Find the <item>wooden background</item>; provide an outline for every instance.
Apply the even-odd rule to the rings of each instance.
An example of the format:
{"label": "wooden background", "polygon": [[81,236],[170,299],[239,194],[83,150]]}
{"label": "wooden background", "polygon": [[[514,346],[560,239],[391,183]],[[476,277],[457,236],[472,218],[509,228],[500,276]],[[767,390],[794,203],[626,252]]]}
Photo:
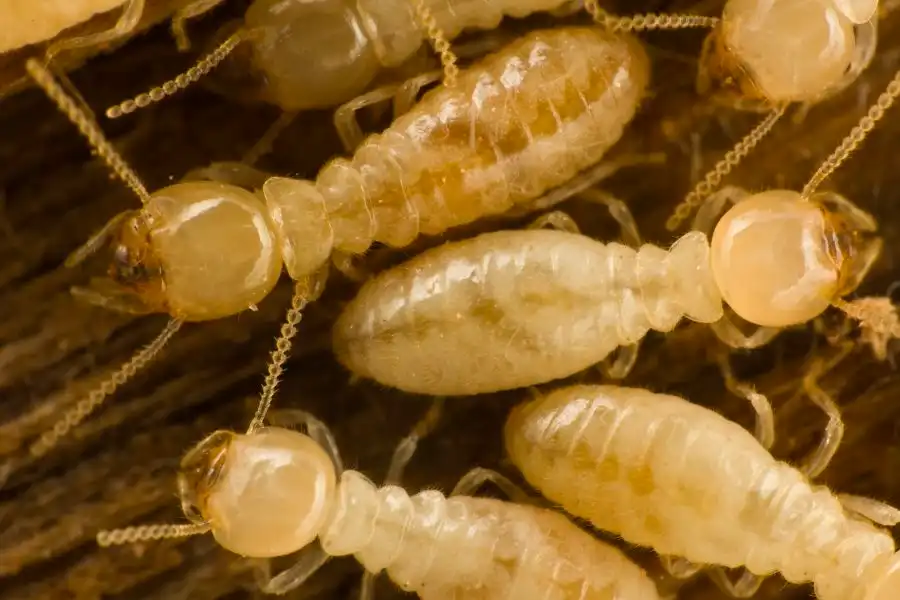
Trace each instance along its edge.
{"label": "wooden background", "polygon": [[[0,599],[249,598],[253,593],[252,564],[217,547],[210,536],[102,550],[93,541],[98,529],[180,518],[173,480],[180,455],[214,428],[245,428],[290,291],[286,280],[256,311],[214,323],[187,325],[157,363],[138,376],[52,454],[15,472],[0,493]],[[117,212],[137,206],[137,200],[92,157],[74,129],[37,90],[27,90],[0,101],[0,460],[24,461],[29,443],[98,380],[156,334],[166,321],[164,316],[131,319],[78,303],[67,293],[70,286],[86,282],[86,269],[62,269],[64,257]],[[646,239],[665,245],[674,239],[662,228],[666,216],[697,179],[759,118],[710,105],[693,93],[700,32],[646,34],[656,66],[653,95],[616,151],[665,152],[668,164],[624,171],[605,186],[631,204]],[[307,311],[277,404],[309,409],[333,427],[347,465],[381,480],[395,444],[427,408],[428,399],[397,393],[369,383],[353,384],[329,353],[329,325],[356,287],[335,277],[325,297]],[[152,190],[214,160],[237,160],[279,114],[272,107],[243,105],[198,86],[158,106],[116,121],[100,120],[105,130]],[[892,361],[878,362],[861,347],[824,382],[843,408],[848,431],[844,443],[822,480],[835,489],[900,503],[900,444],[895,423],[900,412],[900,381]],[[885,17],[878,57],[857,86],[813,109],[801,123],[785,120],[729,181],[756,190],[774,186],[798,188],[854,124],[900,66],[900,10]],[[503,460],[500,433],[506,410],[525,396],[520,391],[491,396],[453,399],[437,431],[421,445],[404,481],[411,492],[430,487],[448,490],[463,473],[477,464],[514,473]],[[815,447],[825,420],[799,391],[799,381],[811,357],[832,352],[808,327],[782,334],[768,349],[733,357],[740,375],[756,382],[775,404],[778,436],[775,454],[795,461]],[[885,253],[861,292],[884,295],[898,279],[898,211],[900,106],[890,113],[856,156],[827,183],[875,214],[887,241]],[[629,383],[683,395],[749,425],[753,415],[745,404],[727,393],[710,354],[715,342],[706,328],[689,324],[668,336],[650,335]],[[96,112],[185,68],[197,54],[178,54],[165,27],[157,27],[72,73],[72,79]],[[326,112],[304,114],[281,138],[261,166],[277,173],[309,178],[338,147]],[[360,570],[352,558],[333,561],[293,598],[347,598],[356,592]],[[616,231],[602,210],[573,201],[565,206],[589,234],[606,239]],[[191,27],[199,50],[221,24],[242,12],[236,0]],[[809,592],[772,577],[758,598],[805,599]],[[681,600],[706,600],[723,596],[701,576],[680,588]],[[618,10],[685,9],[691,2],[622,1]],[[632,552],[671,591],[650,552]],[[401,596],[382,579],[378,598]],[[8,74],[20,66],[21,56],[4,58]],[[581,379],[598,380],[593,370]]]}

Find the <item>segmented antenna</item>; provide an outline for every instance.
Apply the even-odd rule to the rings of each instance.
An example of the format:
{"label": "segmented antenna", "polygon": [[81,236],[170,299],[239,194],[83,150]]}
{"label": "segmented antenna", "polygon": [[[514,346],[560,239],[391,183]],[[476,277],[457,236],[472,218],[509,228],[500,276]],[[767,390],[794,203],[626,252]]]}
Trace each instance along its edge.
{"label": "segmented antenna", "polygon": [[822,164],[806,185],[801,193],[804,198],[808,198],[824,180],[832,174],[859,146],[900,95],[900,71],[898,71],[885,90],[871,107],[868,112],[844,139],[831,155]]}
{"label": "segmented antenna", "polygon": [[224,60],[245,37],[244,33],[239,31],[228,38],[208,55],[199,61],[185,72],[159,86],[153,88],[149,91],[111,107],[106,110],[106,116],[111,119],[115,119],[165,99],[186,88],[207,74]]}
{"label": "segmented antenna", "polygon": [[272,353],[257,410],[248,428],[248,434],[254,432],[263,426],[264,419],[273,401],[284,365],[289,356],[292,345],[292,340],[297,332],[297,326],[302,318],[302,310],[322,293],[327,275],[327,269],[322,272],[296,280],[290,309],[289,309]]}
{"label": "segmented antenna", "polygon": [[430,9],[425,5],[425,0],[412,0],[417,19],[424,30],[434,50],[439,54],[444,73],[444,85],[448,87],[454,86],[458,77],[459,69],[457,65],[458,58],[452,50],[449,42]]}
{"label": "segmented antenna", "polygon": [[134,354],[132,358],[113,373],[83,399],[81,400],[35,442],[29,449],[31,455],[36,458],[43,456],[58,444],[59,440],[102,405],[104,401],[137,372],[153,360],[182,325],[183,321],[176,319],[171,319],[161,333],[148,345],[143,349]]}
{"label": "segmented antenna", "polygon": [[106,547],[149,541],[186,537],[207,533],[211,529],[208,523],[200,524],[161,524],[131,527],[120,529],[100,531],[96,537],[97,542],[100,547]]}
{"label": "segmented antenna", "polygon": [[137,175],[128,165],[102,133],[99,127],[76,103],[61,87],[47,68],[31,57],[26,62],[26,70],[36,83],[78,129],[87,140],[93,150],[122,181],[131,188],[145,205],[149,202],[150,196],[145,187]]}
{"label": "segmented antenna", "polygon": [[597,0],[584,0],[584,8],[598,24],[614,32],[629,31],[664,30],[695,28],[715,28],[721,20],[717,17],[711,17],[698,15],[660,14],[654,14],[634,15],[626,17],[615,16],[600,8]]}
{"label": "segmented antenna", "polygon": [[667,220],[666,226],[669,231],[675,231],[692,213],[718,186],[723,178],[733,170],[770,131],[774,125],[784,115],[787,104],[777,106],[731,150],[726,154],[694,189],[690,192]]}

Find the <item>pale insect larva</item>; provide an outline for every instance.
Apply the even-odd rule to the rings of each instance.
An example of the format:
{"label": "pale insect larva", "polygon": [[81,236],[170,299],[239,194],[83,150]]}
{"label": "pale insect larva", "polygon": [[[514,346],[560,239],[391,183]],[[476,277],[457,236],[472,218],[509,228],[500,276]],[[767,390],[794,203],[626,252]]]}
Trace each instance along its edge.
{"label": "pale insect larva", "polygon": [[[680,398],[639,389],[610,386],[572,386],[554,391],[514,409],[505,426],[505,442],[510,458],[531,484],[568,511],[637,545],[648,546],[665,555],[682,557],[694,563],[745,568],[760,577],[778,571],[791,583],[813,582],[819,600],[892,600],[900,595],[900,559],[890,535],[867,521],[847,515],[837,497],[824,487],[812,486],[802,472],[773,458],[746,430],[714,412]],[[846,506],[883,524],[895,524],[898,511],[871,499],[853,497]]]}
{"label": "pale insect larva", "polygon": [[[243,41],[251,47],[245,67],[246,77],[257,88],[249,95],[290,112],[330,107],[351,101],[368,89],[381,70],[399,66],[416,53],[426,39],[437,32],[442,40],[439,51],[446,56],[445,41],[456,37],[465,29],[493,30],[505,16],[524,17],[532,13],[557,10],[568,4],[570,0],[448,0],[255,0],[246,13],[241,28],[188,72],[148,92],[108,109],[107,116],[115,118],[160,100],[186,87],[216,66]],[[185,20],[199,15],[220,4],[222,0],[201,0],[179,12],[173,20],[173,31],[180,47],[186,47]],[[395,86],[383,86],[366,95],[382,99],[390,97]]]}
{"label": "pale insect larva", "polygon": [[[467,395],[532,385],[571,375],[605,358],[615,347],[632,344],[626,366],[632,361],[636,343],[651,329],[669,332],[683,316],[713,324],[717,335],[731,346],[750,348],[768,342],[780,327],[804,323],[818,316],[833,304],[881,335],[900,335],[891,304],[873,304],[869,298],[847,303],[840,298],[856,289],[883,247],[873,218],[837,193],[815,193],[816,187],[848,157],[900,93],[900,72],[872,108],[810,180],[802,192],[774,190],[751,195],[729,187],[710,198],[694,220],[697,228],[708,231],[728,200],[738,203],[717,223],[709,241],[702,230],[686,234],[668,251],[648,244],[637,249],[615,244],[607,245],[579,236],[572,220],[559,220],[570,232],[525,231],[492,233],[435,248],[370,280],[346,308],[334,327],[333,344],[339,360],[353,372],[409,392],[440,395]],[[608,204],[636,246],[636,227],[626,206],[620,201],[594,191],[594,199]],[[723,310],[723,299],[739,317],[761,327],[753,335],[744,335]]]}
{"label": "pale insect larva", "polygon": [[[353,555],[371,575],[384,571],[399,587],[427,599],[473,598],[482,599],[660,600],[654,584],[642,570],[613,547],[591,537],[559,513],[544,508],[464,495],[481,485],[480,477],[464,477],[449,498],[434,489],[411,496],[398,485],[377,486],[356,470],[342,470],[335,443],[327,428],[304,411],[284,411],[293,425],[305,424],[309,435],[283,427],[262,427],[245,434],[216,431],[190,451],[182,461],[178,485],[183,511],[193,524],[143,526],[99,533],[98,542],[104,546],[191,535],[211,531],[217,542],[229,551],[248,557],[269,558],[300,552],[296,565],[262,583],[263,592],[282,594],[302,584],[330,557]],[[421,423],[404,442],[414,447],[422,429]],[[364,584],[362,598],[370,597]],[[431,410],[425,420],[435,420]]]}
{"label": "pale insect larva", "polygon": [[[65,30],[85,22],[96,15],[112,11],[125,4],[134,5],[139,3],[138,7],[126,6],[124,10],[128,12],[136,8],[136,18],[140,17],[144,0],[61,0],[36,2],[32,0],[8,0],[4,4],[0,19],[0,52],[8,52],[29,45],[51,40]],[[110,38],[91,38],[90,45]],[[122,24],[121,35],[129,32],[130,28]],[[71,38],[66,42],[72,42]]]}
{"label": "pale insect larva", "polygon": [[513,208],[527,208],[553,187],[559,193],[576,173],[587,168],[586,178],[602,178],[615,163],[596,165],[620,136],[641,102],[649,77],[648,59],[636,41],[589,27],[533,32],[460,74],[457,86],[435,88],[382,134],[369,137],[351,159],[336,159],[323,168],[315,182],[274,177],[264,183],[261,198],[239,187],[211,181],[181,183],[150,193],[89,118],[36,60],[27,62],[28,72],[79,129],[109,166],[142,199],[143,209],[118,215],[69,259],[69,266],[108,245],[114,249],[109,275],[78,291],[85,299],[109,308],[136,313],[165,312],[174,318],[156,343],[138,355],[81,402],[34,446],[33,454],[43,454],[99,406],[105,398],[154,357],[183,321],[219,319],[252,308],[273,289],[284,265],[297,284],[291,315],[298,322],[301,308],[318,295],[332,253],[363,253],[375,240],[394,247],[407,244],[420,234],[432,234]]}

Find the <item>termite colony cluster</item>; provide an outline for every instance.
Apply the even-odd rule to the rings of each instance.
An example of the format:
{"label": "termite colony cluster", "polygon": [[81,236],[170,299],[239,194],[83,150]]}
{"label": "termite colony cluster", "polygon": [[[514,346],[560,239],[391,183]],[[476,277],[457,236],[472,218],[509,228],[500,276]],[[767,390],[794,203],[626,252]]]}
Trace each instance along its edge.
{"label": "termite colony cluster", "polygon": [[[54,62],[66,53],[107,44],[134,31],[152,0],[125,0],[93,11],[119,10],[118,21],[101,32],[59,38],[23,65],[29,78],[81,134],[100,161],[137,196],[68,257],[65,270],[90,282],[72,289],[78,299],[117,313],[169,316],[157,338],[74,400],[40,410],[53,424],[0,462],[0,495],[28,494],[28,472],[55,460],[112,407],[103,403],[179,344],[179,331],[199,331],[225,318],[247,328],[286,270],[294,289],[248,429],[213,428],[182,457],[176,481],[183,522],[141,526],[176,490],[153,488],[150,499],[110,516],[94,496],[72,491],[70,538],[42,545],[45,557],[70,552],[94,534],[113,569],[182,538],[207,534],[253,572],[254,594],[300,593],[331,557],[353,555],[365,569],[359,597],[375,596],[375,576],[384,571],[396,587],[424,598],[692,600],[699,581],[732,597],[751,597],[774,575],[809,588],[821,600],[892,600],[900,598],[900,558],[888,528],[900,522],[900,511],[883,501],[811,483],[831,464],[845,435],[841,406],[819,383],[830,371],[870,352],[883,361],[900,322],[889,297],[859,293],[891,240],[860,198],[826,188],[826,183],[889,117],[900,90],[900,74],[861,84],[876,67],[898,63],[893,6],[873,0],[727,0],[639,14],[637,4],[540,0],[492,3],[486,0],[253,0],[240,18],[211,37],[217,41],[188,71],[98,115]],[[247,153],[226,147],[210,165],[188,165],[168,184],[153,190],[102,132],[113,124],[166,110],[218,72],[240,73],[240,99],[279,110],[281,116]],[[304,314],[328,315],[329,347],[351,394],[385,393],[378,401],[425,413],[395,448],[383,486],[345,465],[348,454],[308,402],[278,389]],[[773,457],[777,412],[766,396],[734,372],[732,354],[752,356],[792,333],[822,341],[809,359],[786,365],[791,392],[824,414],[824,431],[806,456],[787,463]],[[431,488],[411,495],[405,470],[424,437],[454,453],[452,439],[436,432],[463,406],[469,428],[496,404],[506,413],[503,427],[478,428],[502,439],[512,478],[474,463],[448,495]],[[664,135],[629,135],[632,123],[687,92],[657,84],[658,72],[690,64],[690,111],[730,116],[751,126],[685,189],[671,162],[672,145],[687,144],[686,155],[706,160],[691,132],[672,119],[644,127]],[[697,361],[716,364],[723,389],[753,407],[754,432],[681,394],[666,394],[664,345],[701,329]],[[344,153],[305,178],[258,167],[311,111],[330,111]],[[831,148],[806,147],[805,164],[817,164],[799,186],[786,185],[784,146],[809,127],[810,114],[844,100]],[[645,241],[630,210],[638,199],[610,191],[613,177],[631,180],[638,197],[647,181],[665,182],[654,195],[656,244]],[[231,2],[198,0],[181,5],[170,21],[179,52],[197,46],[190,31]],[[564,206],[615,221],[619,233],[588,234]],[[4,40],[4,50],[51,38],[72,24],[41,18],[46,30]],[[0,576],[27,572],[26,550],[2,544]],[[742,161],[783,152],[744,178],[751,192],[726,181]],[[97,576],[91,598],[107,592],[94,562],[70,577]],[[391,123],[367,136],[367,119],[388,107]],[[29,521],[6,510],[10,539]],[[150,597],[208,597],[168,587]],[[663,49],[680,35],[693,58]],[[489,481],[503,499],[477,493]],[[349,292],[348,302],[332,301],[332,289]],[[302,359],[293,383],[303,389]],[[190,370],[194,348],[179,359]],[[391,397],[391,388],[418,398]],[[92,506],[80,514],[76,497]],[[100,262],[103,276],[87,275]]]}

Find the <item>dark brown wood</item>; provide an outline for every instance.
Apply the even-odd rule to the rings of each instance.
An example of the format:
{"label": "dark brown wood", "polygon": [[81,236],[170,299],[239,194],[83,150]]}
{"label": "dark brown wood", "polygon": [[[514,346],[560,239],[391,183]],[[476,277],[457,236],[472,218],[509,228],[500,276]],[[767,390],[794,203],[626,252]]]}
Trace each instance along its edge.
{"label": "dark brown wood", "polygon": [[[291,290],[286,282],[254,312],[214,323],[187,325],[156,364],[139,375],[53,453],[38,461],[26,461],[28,445],[107,371],[115,367],[162,329],[164,317],[128,318],[76,303],[67,290],[89,277],[88,268],[62,269],[63,258],[115,213],[138,205],[136,199],[91,156],[71,125],[33,88],[0,102],[0,458],[25,462],[0,491],[0,599],[188,598],[250,598],[253,564],[219,549],[209,537],[102,550],[92,541],[98,529],[180,518],[173,480],[181,453],[217,427],[245,427]],[[760,118],[709,105],[693,93],[693,77],[701,32],[647,34],[656,65],[653,95],[617,151],[666,152],[668,164],[631,169],[616,176],[606,187],[631,204],[646,238],[665,245],[674,239],[663,227],[665,218],[690,185]],[[395,444],[427,408],[428,399],[404,395],[367,382],[353,383],[329,353],[329,326],[356,286],[336,278],[324,297],[307,311],[276,405],[309,409],[333,427],[347,465],[381,480]],[[151,188],[162,186],[194,167],[240,157],[278,115],[272,107],[239,105],[198,86],[141,113],[102,126]],[[900,444],[895,423],[900,413],[900,378],[890,363],[879,363],[861,347],[824,380],[843,408],[847,426],[845,443],[821,480],[839,490],[900,503]],[[900,12],[884,20],[878,57],[858,85],[812,110],[800,124],[786,119],[729,181],[755,190],[771,186],[799,187],[861,116],[900,65]],[[434,486],[448,491],[458,477],[476,464],[512,472],[502,457],[500,430],[507,409],[525,396],[521,391],[452,401],[436,432],[422,443],[404,481],[410,491]],[[780,336],[768,349],[734,356],[738,372],[772,395],[779,433],[775,453],[786,460],[800,460],[817,442],[825,419],[797,390],[811,355],[832,352],[805,327]],[[883,295],[898,277],[900,214],[898,210],[900,108],[895,108],[854,158],[827,183],[876,214],[888,245],[862,292]],[[716,343],[706,328],[689,324],[668,336],[650,335],[629,383],[683,395],[749,425],[753,414],[742,401],[727,394],[711,355]],[[197,56],[177,53],[165,26],[160,26],[107,56],[97,56],[71,76],[95,112],[175,74]],[[274,172],[308,177],[339,149],[326,112],[305,114],[281,137],[263,166]],[[335,560],[294,598],[346,598],[355,591],[360,569],[351,559]],[[616,230],[597,207],[570,202],[565,206],[591,236],[608,237]],[[805,598],[809,591],[772,579],[758,597],[783,600]],[[721,597],[702,577],[682,588],[681,600],[704,600]],[[208,37],[231,13],[223,10],[196,29]],[[618,4],[660,10],[692,3],[647,2]],[[635,552],[649,568],[659,571],[651,554]],[[379,598],[400,597],[384,582]],[[695,152],[701,159],[700,171],[690,168]],[[581,379],[598,381],[593,370]]]}

